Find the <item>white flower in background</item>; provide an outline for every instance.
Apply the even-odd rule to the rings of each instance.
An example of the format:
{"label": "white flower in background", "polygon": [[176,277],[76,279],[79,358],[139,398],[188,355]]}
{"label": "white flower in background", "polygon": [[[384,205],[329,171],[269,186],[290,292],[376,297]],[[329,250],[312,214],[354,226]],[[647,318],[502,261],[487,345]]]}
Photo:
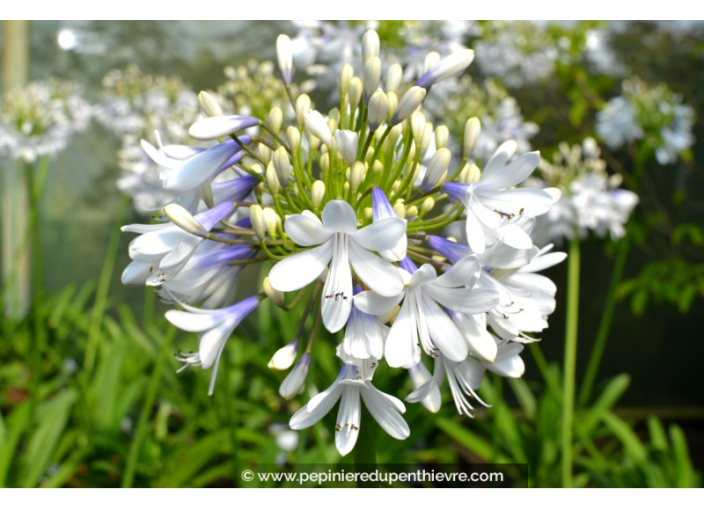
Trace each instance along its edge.
{"label": "white flower in background", "polygon": [[135,210],[144,215],[152,214],[175,197],[174,192],[161,188],[159,182],[162,169],[139,145],[140,139],[153,140],[162,149],[160,136],[154,139],[155,131],[174,145],[194,144],[188,135],[188,126],[200,117],[198,96],[183,83],[180,78],[148,75],[143,73],[135,64],[123,70],[111,70],[103,79],[103,99],[95,108],[95,117],[105,127],[120,137],[121,147],[118,153],[118,164],[122,173],[117,183],[118,189],[132,197]]}
{"label": "white flower in background", "polygon": [[643,140],[644,146],[650,150],[654,149],[658,162],[663,165],[675,163],[680,155],[689,149],[694,142],[694,137],[692,133],[695,117],[694,109],[690,106],[682,103],[681,97],[668,88],[664,83],[653,85],[649,84],[637,77],[632,77],[622,82],[623,95],[611,99],[597,115],[596,133],[610,148],[615,149],[632,142]]}
{"label": "white flower in background", "polygon": [[558,56],[558,51],[538,24],[530,21],[495,21],[488,24],[485,29],[484,36],[474,44],[478,62],[481,69],[486,75],[500,77],[507,85],[515,87],[538,82],[553,74]]}
{"label": "white flower in background", "polygon": [[600,138],[611,148],[616,148],[636,140],[642,138],[644,134],[642,129],[638,122],[635,108],[628,102],[626,98],[620,96],[610,100],[606,105],[605,108],[597,113],[596,127],[596,131]]}
{"label": "white flower in background", "polygon": [[587,138],[582,145],[569,146],[561,143],[559,152],[554,155],[552,162],[543,160],[540,164],[540,173],[546,182],[562,190],[561,197],[555,205],[544,217],[538,218],[534,237],[541,243],[554,242],[562,242],[565,238],[570,239],[576,235],[584,239],[591,231],[601,238],[608,235],[615,240],[625,236],[625,227],[632,211],[638,202],[638,195],[628,190],[618,188],[621,182],[621,175],[609,176],[606,170],[606,163],[600,157],[599,147],[594,140]]}
{"label": "white flower in background", "polygon": [[49,79],[41,82],[33,82],[21,89],[17,89],[0,97],[0,155],[15,160],[21,160],[31,163],[44,156],[53,157],[66,148],[74,134],[86,130],[92,115],[92,108],[81,96],[81,88],[75,83]]}
{"label": "white flower in background", "polygon": [[370,380],[358,378],[358,371],[355,366],[344,365],[332,386],[315,396],[290,419],[289,426],[295,430],[301,430],[309,427],[322,419],[332,408],[338,400],[340,401],[335,432],[335,440],[336,446],[341,455],[346,455],[354,448],[359,434],[360,427],[364,426],[361,422],[361,403],[363,402],[371,415],[386,432],[396,439],[403,440],[409,436],[411,430],[400,414],[405,413],[405,407],[400,400],[379,390],[373,386]]}

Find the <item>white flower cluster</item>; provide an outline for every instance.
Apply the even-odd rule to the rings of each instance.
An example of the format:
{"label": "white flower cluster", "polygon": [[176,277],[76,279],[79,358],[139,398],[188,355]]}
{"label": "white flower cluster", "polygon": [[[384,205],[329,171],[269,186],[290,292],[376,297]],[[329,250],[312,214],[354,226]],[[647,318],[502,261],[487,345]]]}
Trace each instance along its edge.
{"label": "white flower cluster", "polygon": [[538,82],[553,74],[559,54],[558,50],[547,37],[541,27],[536,23],[528,21],[496,21],[486,26],[482,38],[475,43],[474,47],[482,72],[487,75],[501,78],[507,86],[520,87],[524,85]]}
{"label": "white flower cluster", "polygon": [[32,82],[25,87],[11,92],[0,98],[0,155],[15,160],[21,160],[31,163],[44,156],[55,156],[66,147],[74,134],[84,130],[89,124],[92,112],[91,107],[82,97],[80,87],[71,82],[50,79],[40,82]]}
{"label": "white flower cluster", "polygon": [[426,20],[370,21],[360,22],[308,20],[295,22],[299,31],[292,41],[293,58],[297,66],[313,77],[316,87],[327,90],[333,89],[337,83],[336,78],[345,64],[352,64],[355,74],[361,74],[363,65],[362,48],[358,42],[366,30],[375,29],[386,35],[385,62],[398,62],[404,69],[403,78],[407,80],[416,79],[441,57],[465,49],[465,43],[469,35],[476,35],[480,30],[475,22],[458,20],[451,21]]}
{"label": "white flower cluster", "polygon": [[173,195],[162,189],[159,177],[160,169],[145,153],[139,144],[139,139],[147,139],[160,145],[161,139],[154,140],[156,130],[171,144],[184,144],[190,141],[186,126],[199,118],[198,96],[186,87],[179,78],[146,75],[134,64],[123,70],[112,70],[103,79],[103,100],[96,108],[96,120],[121,138],[121,147],[118,153],[118,164],[122,172],[116,186],[132,198],[135,209],[142,214],[150,214],[173,199]]}
{"label": "white flower cluster", "polygon": [[[185,365],[212,369],[210,393],[214,387],[220,357],[235,328],[266,299],[301,318],[296,336],[274,354],[268,367],[289,372],[278,389],[283,398],[292,399],[303,391],[318,343],[333,341],[333,336],[316,332],[320,323],[329,334],[345,332],[336,350],[341,368],[337,379],[295,413],[288,424],[295,430],[312,426],[340,402],[335,429],[336,446],[343,456],[354,448],[361,425],[361,403],[388,434],[400,440],[410,436],[403,402],[372,384],[375,371],[383,364],[408,370],[413,388],[405,401],[419,402],[434,413],[441,405],[441,388],[446,378],[458,412],[470,416],[486,370],[508,377],[520,377],[525,369],[520,356],[525,344],[537,340],[555,306],[555,284],[537,272],[562,261],[566,255],[535,247],[531,234],[536,217],[547,214],[559,197],[559,190],[517,187],[534,172],[541,158],[536,151],[514,157],[518,145],[513,140],[500,145],[482,168],[452,161],[447,129],[429,124],[418,110],[437,84],[463,73],[473,60],[472,50],[460,50],[433,64],[413,84],[403,83],[403,68],[389,64],[383,82],[378,33],[369,30],[362,37],[363,74],[356,77],[351,64],[340,69],[339,104],[325,115],[315,108],[308,94],[292,94],[294,43],[285,35],[277,40],[278,65],[296,116],[287,126],[280,108],[274,107],[265,118],[224,114],[213,96],[201,92],[199,99],[204,118],[189,126],[190,137],[211,144],[206,148],[144,146],[161,168],[161,186],[177,198],[163,209],[171,222],[155,225],[129,225],[122,230],[141,234],[129,244],[130,264],[123,273],[124,284],[159,286],[161,296],[182,308],[167,312],[166,319],[182,330],[199,333],[198,351],[178,356]],[[239,273],[267,260],[275,263],[261,283],[263,290],[235,303],[234,292]],[[478,119],[469,120],[462,148],[468,159],[481,132]],[[464,224],[465,244],[441,236],[444,227],[459,220]],[[432,138],[437,151],[422,165]],[[427,359],[435,363],[432,376],[426,365]]]}
{"label": "white flower cluster", "polygon": [[682,103],[681,96],[672,92],[664,83],[652,87],[637,77],[622,82],[623,95],[611,99],[597,115],[596,124],[597,135],[613,150],[633,141],[646,140],[646,146],[655,148],[655,155],[659,163],[664,165],[674,163],[680,155],[691,147],[694,142],[692,131],[695,118],[694,108]]}
{"label": "white flower cluster", "polygon": [[618,187],[621,183],[621,176],[617,174],[609,176],[606,170],[606,163],[600,159],[600,151],[595,141],[589,138],[580,145],[569,146],[565,143],[561,144],[551,163],[542,159],[539,169],[540,173],[547,183],[557,187],[563,191],[560,199],[546,215],[538,219],[536,230],[536,238],[546,242],[551,241],[560,242],[565,238],[570,239],[577,235],[584,239],[591,231],[601,238],[609,235],[614,240],[625,236],[625,225],[639,200],[635,193]]}

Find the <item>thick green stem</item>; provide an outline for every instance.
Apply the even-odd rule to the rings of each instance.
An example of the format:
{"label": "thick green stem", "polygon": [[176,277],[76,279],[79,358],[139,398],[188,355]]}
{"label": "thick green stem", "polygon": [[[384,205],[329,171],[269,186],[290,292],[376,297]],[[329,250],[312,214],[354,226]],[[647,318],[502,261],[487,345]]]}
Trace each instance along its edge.
{"label": "thick green stem", "polygon": [[124,194],[121,200],[115,222],[112,231],[102,268],[92,312],[90,328],[87,341],[86,354],[84,360],[84,369],[90,374],[94,365],[101,335],[100,330],[105,310],[111,281],[114,271],[118,252],[121,233],[119,226],[123,223],[130,206],[130,198]]}
{"label": "thick green stem", "polygon": [[570,488],[573,484],[572,475],[574,404],[578,322],[579,289],[580,269],[580,240],[576,234],[570,242],[568,261],[568,286],[565,340],[563,397],[562,434],[562,480],[564,488]]}
{"label": "thick green stem", "polygon": [[616,256],[610,285],[595,342],[590,357],[582,385],[580,391],[578,402],[579,406],[585,406],[589,400],[606,344],[608,339],[616,304],[616,291],[622,278],[629,249],[629,242],[627,238],[623,238],[618,242]]}

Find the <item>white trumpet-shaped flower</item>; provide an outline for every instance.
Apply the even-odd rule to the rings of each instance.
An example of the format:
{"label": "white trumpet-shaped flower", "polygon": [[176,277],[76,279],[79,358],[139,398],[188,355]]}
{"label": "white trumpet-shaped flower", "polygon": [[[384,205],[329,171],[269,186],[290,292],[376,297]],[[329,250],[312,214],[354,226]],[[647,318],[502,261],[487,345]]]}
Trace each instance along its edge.
{"label": "white trumpet-shaped flower", "polygon": [[391,367],[411,368],[417,365],[421,356],[419,342],[428,355],[435,357],[440,352],[453,361],[461,361],[468,357],[468,344],[462,332],[443,307],[459,313],[475,314],[490,311],[499,301],[499,295],[493,290],[473,288],[481,271],[477,256],[467,256],[438,277],[433,265],[425,264],[418,269],[409,259],[404,259],[401,264],[406,284],[404,291],[392,296],[384,296],[372,291],[363,292],[355,298],[355,306],[367,313],[383,315],[389,312],[403,300],[399,313],[387,336],[384,355],[387,362]]}
{"label": "white trumpet-shaped flower", "polygon": [[382,392],[372,385],[370,380],[360,379],[357,367],[344,365],[337,378],[331,386],[311,399],[308,403],[293,415],[289,423],[290,427],[295,430],[305,429],[320,421],[334,406],[340,399],[337,421],[335,428],[335,442],[340,455],[346,455],[355,447],[361,425],[361,400],[365,404],[370,414],[387,433],[396,439],[403,440],[410,436],[410,429],[401,414],[405,412],[405,405],[397,398]]}
{"label": "white trumpet-shaped flower", "polygon": [[205,369],[213,368],[209,390],[209,396],[213,393],[220,357],[228,339],[240,322],[257,308],[260,302],[260,296],[252,296],[230,307],[212,310],[200,309],[181,304],[185,311],[173,310],[166,312],[166,319],[181,330],[200,333],[198,352],[180,355],[177,359],[185,363],[184,368],[191,365],[200,366]]}
{"label": "white trumpet-shaped flower", "polygon": [[451,197],[463,203],[466,209],[466,234],[469,247],[476,253],[481,254],[487,247],[502,241],[513,247],[521,249],[530,249],[533,245],[531,237],[513,221],[524,215],[534,217],[548,212],[556,200],[555,196],[551,191],[528,188],[513,188],[532,174],[540,160],[539,152],[533,152],[522,155],[506,166],[512,148],[509,144],[502,144],[485,166],[479,181],[468,184],[448,183],[443,186],[443,190]]}
{"label": "white trumpet-shaped flower", "polygon": [[274,266],[269,274],[270,283],[277,291],[288,292],[303,288],[319,277],[330,264],[323,291],[321,310],[323,323],[330,332],[339,331],[347,322],[351,310],[353,293],[352,268],[362,282],[381,296],[394,296],[403,290],[403,279],[393,265],[372,253],[390,249],[396,245],[401,237],[405,236],[406,223],[398,218],[387,218],[357,230],[357,219],[354,211],[348,203],[340,200],[327,202],[322,213],[322,221],[309,211],[288,216],[284,224],[285,233],[297,244],[306,247],[320,245],[314,248],[291,255],[280,261]]}

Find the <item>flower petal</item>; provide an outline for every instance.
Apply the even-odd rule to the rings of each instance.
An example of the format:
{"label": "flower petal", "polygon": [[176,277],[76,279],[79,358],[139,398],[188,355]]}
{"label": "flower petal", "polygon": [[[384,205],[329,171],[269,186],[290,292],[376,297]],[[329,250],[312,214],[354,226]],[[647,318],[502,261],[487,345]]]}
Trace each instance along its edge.
{"label": "flower petal", "polygon": [[332,232],[342,232],[352,234],[356,232],[357,228],[357,217],[352,207],[346,202],[342,200],[332,200],[325,205],[322,214],[322,220],[324,227]]}
{"label": "flower petal", "polygon": [[481,265],[476,255],[470,255],[462,258],[453,265],[442,275],[435,280],[434,285],[445,287],[458,287],[463,285],[467,285],[471,287],[478,277],[481,271]]}
{"label": "flower petal", "polygon": [[505,377],[517,378],[522,376],[525,370],[525,366],[520,354],[524,348],[523,344],[509,343],[500,348],[499,353],[494,363],[485,365],[489,370]]}
{"label": "flower petal", "polygon": [[411,312],[414,305],[412,296],[408,296],[404,302],[395,321],[390,330],[386,340],[384,356],[389,366],[394,368],[401,367],[409,368],[415,366],[420,360],[420,350],[418,346],[418,337],[414,314]]}
{"label": "flower petal", "polygon": [[[394,248],[401,239],[405,237],[406,229],[406,221],[399,218],[392,218],[388,218],[379,220],[355,232],[352,236],[355,242],[362,247],[368,250],[377,252]],[[401,258],[405,258],[405,254]]]}
{"label": "flower petal", "polygon": [[325,228],[318,218],[313,215],[295,214],[287,217],[284,223],[284,229],[287,235],[297,244],[301,246],[313,246],[322,244],[332,236],[332,232]]}
{"label": "flower petal", "polygon": [[354,305],[361,311],[368,314],[379,316],[384,315],[392,310],[402,299],[404,295],[404,291],[394,296],[382,296],[372,291],[365,291],[358,294],[354,297]]}
{"label": "flower petal", "polygon": [[300,289],[306,286],[316,279],[324,271],[331,259],[333,251],[333,241],[331,238],[321,246],[292,255],[291,255],[280,261],[273,267],[269,274],[269,280],[272,286],[277,290],[284,292],[288,292]]}
{"label": "flower petal", "polygon": [[373,254],[356,244],[355,239],[351,238],[349,241],[349,256],[350,262],[356,273],[359,277],[366,285],[377,293],[383,296],[396,296],[404,289],[404,282],[399,270],[392,264]]}
{"label": "flower petal", "polygon": [[[532,174],[540,161],[540,153],[536,151],[521,155],[505,167],[491,166],[487,165],[483,173],[481,183],[482,188],[487,188],[496,190],[501,189],[510,188],[519,184]],[[489,170],[488,176],[486,171]]]}
{"label": "flower petal", "polygon": [[410,434],[410,428],[399,412],[405,411],[403,404],[395,398],[381,392],[369,382],[367,387],[362,388],[361,393],[362,398],[369,412],[381,427],[391,436],[396,439],[401,440],[406,439]]}
{"label": "flower petal", "polygon": [[455,323],[439,305],[428,296],[420,295],[419,311],[425,317],[433,344],[439,349],[444,356],[453,361],[463,361],[468,355],[468,345],[462,333]]}
{"label": "flower petal", "polygon": [[342,390],[338,380],[326,390],[318,394],[310,400],[308,404],[297,411],[291,418],[289,422],[290,428],[294,430],[301,430],[309,427],[321,420],[332,408],[340,397]]}
{"label": "flower petal", "polygon": [[470,289],[464,288],[453,288],[443,287],[432,284],[424,287],[424,292],[430,297],[445,307],[460,313],[475,314],[487,312],[499,304],[499,294],[492,290],[477,288]]}
{"label": "flower petal", "polygon": [[325,283],[321,299],[321,312],[324,325],[331,333],[335,333],[344,327],[348,320],[352,308],[353,292],[352,277],[349,259],[349,247],[351,243],[348,236],[343,234],[333,234],[331,241],[333,245],[332,262]]}

